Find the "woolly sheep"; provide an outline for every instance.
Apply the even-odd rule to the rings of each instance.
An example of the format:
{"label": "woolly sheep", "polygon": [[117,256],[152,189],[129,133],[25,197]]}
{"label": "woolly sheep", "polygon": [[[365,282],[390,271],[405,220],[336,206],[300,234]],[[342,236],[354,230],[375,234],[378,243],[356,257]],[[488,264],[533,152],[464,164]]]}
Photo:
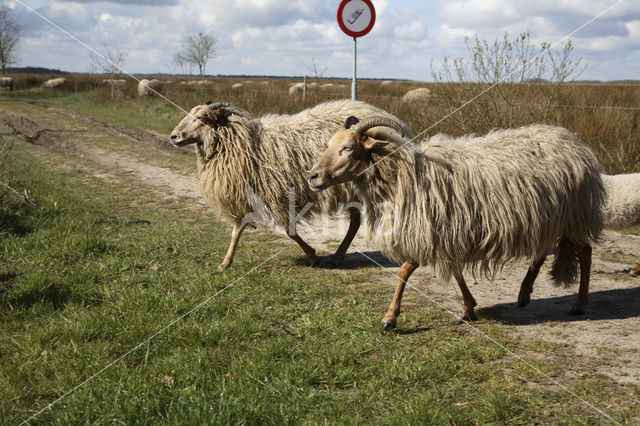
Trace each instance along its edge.
{"label": "woolly sheep", "polygon": [[587,304],[592,243],[599,235],[603,226],[602,211],[605,194],[596,159],[590,149],[564,128],[542,125],[493,131],[484,136],[462,138],[474,143],[453,143],[442,146],[427,143],[417,147],[403,139],[382,134],[372,127],[383,125],[398,128],[393,121],[373,117],[360,123],[355,117],[348,117],[344,128],[330,140],[328,148],[313,168],[309,177],[310,188],[320,191],[340,183],[353,181],[357,195],[364,204],[372,241],[394,261],[403,261],[395,294],[382,324],[383,330],[394,328],[399,314],[401,298],[407,279],[419,265],[431,264],[442,279],[455,278],[462,292],[464,303],[463,314],[465,319],[474,320],[476,303],[464,281],[463,270],[468,267],[475,273],[479,271],[490,277],[514,258],[527,257],[533,260],[523,282],[524,293],[518,296],[521,307],[529,302],[531,288],[549,248],[558,246],[552,274],[556,282],[568,284],[576,274],[576,256],[580,265],[580,289],[571,313],[583,313]]}
{"label": "woolly sheep", "polygon": [[426,88],[416,88],[418,89],[409,90],[402,98],[402,102],[417,102],[426,101],[430,99],[431,95],[431,91]]}
{"label": "woolly sheep", "polygon": [[[342,100],[324,103],[292,115],[267,115],[257,119],[251,118],[248,113],[225,103],[207,103],[193,108],[171,133],[171,143],[177,146],[195,144],[196,149],[199,185],[202,193],[214,210],[233,222],[231,242],[226,255],[218,269],[223,270],[231,265],[238,241],[247,222],[247,217],[255,210],[250,197],[256,197],[265,205],[268,212],[276,223],[287,231],[288,236],[298,243],[313,265],[318,262],[315,252],[296,232],[296,218],[291,218],[289,200],[292,189],[294,191],[296,206],[307,208],[309,203],[315,203],[305,214],[316,214],[323,210],[335,213],[342,210],[340,203],[346,204],[355,199],[346,188],[335,188],[327,194],[318,194],[310,190],[306,182],[306,174],[315,159],[326,148],[326,141],[340,128],[345,117],[355,113],[363,115],[380,114],[398,120],[390,114],[363,102]],[[331,263],[339,264],[360,225],[360,212],[350,207],[350,224],[344,240],[332,258]],[[406,134],[410,131],[403,125]]]}
{"label": "woolly sheep", "polygon": [[288,91],[289,95],[293,96],[294,95],[298,95],[303,93],[304,89],[304,83],[295,83],[290,86],[290,87]]}
{"label": "woolly sheep", "polygon": [[[607,193],[607,200],[604,211],[604,227],[615,230],[633,226],[640,225],[640,173],[633,173],[631,174],[609,175],[603,174],[602,177]],[[640,263],[639,263],[628,272],[635,277],[640,275]]]}
{"label": "woolly sheep", "polygon": [[14,89],[14,85],[12,77],[0,77],[0,88],[6,88],[9,90],[13,91]]}
{"label": "woolly sheep", "polygon": [[56,88],[60,87],[64,84],[66,83],[66,78],[65,78],[59,77],[61,78],[48,79],[50,80],[45,81],[42,85],[43,88]]}
{"label": "woolly sheep", "polygon": [[381,87],[387,87],[393,85],[393,81],[387,80],[383,81],[380,84]]}
{"label": "woolly sheep", "polygon": [[127,84],[127,80],[123,79],[106,79],[101,82],[106,85],[110,85],[118,87],[124,86]]}
{"label": "woolly sheep", "polygon": [[242,83],[236,83],[231,86],[232,90],[236,91],[241,92],[244,90],[244,84]]}
{"label": "woolly sheep", "polygon": [[143,79],[139,81],[137,88],[137,92],[138,96],[149,96],[153,95],[153,86],[150,80],[144,79]]}

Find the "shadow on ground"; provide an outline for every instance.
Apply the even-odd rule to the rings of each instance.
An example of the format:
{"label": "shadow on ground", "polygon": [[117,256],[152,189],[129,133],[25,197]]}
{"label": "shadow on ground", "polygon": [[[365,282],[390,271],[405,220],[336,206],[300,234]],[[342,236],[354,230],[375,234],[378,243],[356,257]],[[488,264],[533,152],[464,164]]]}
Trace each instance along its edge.
{"label": "shadow on ground", "polygon": [[517,308],[516,301],[509,303],[503,303],[475,310],[479,317],[498,321],[506,324],[517,325],[529,325],[537,323],[550,321],[557,322],[569,322],[587,320],[604,320],[633,318],[640,315],[640,287],[626,289],[616,289],[589,293],[590,302],[584,315],[570,315],[569,311],[576,299],[576,295],[571,295],[539,299],[533,293],[531,303],[523,308]]}

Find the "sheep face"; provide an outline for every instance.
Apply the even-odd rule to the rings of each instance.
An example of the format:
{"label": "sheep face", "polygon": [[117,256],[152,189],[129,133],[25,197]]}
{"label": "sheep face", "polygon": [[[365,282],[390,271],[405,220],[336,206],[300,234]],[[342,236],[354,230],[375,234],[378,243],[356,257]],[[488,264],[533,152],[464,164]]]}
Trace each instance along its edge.
{"label": "sheep face", "polygon": [[226,120],[227,115],[224,108],[217,108],[221,104],[213,104],[209,101],[203,105],[199,105],[191,109],[191,110],[174,129],[170,136],[170,142],[175,146],[184,146],[196,143],[203,143],[205,132],[209,131],[222,123]]}
{"label": "sheep face", "polygon": [[349,117],[345,123],[345,128],[337,132],[330,141],[327,149],[312,169],[308,181],[312,190],[321,191],[333,185],[355,180],[368,169],[372,161],[372,156],[377,154],[384,155],[388,150],[389,142],[382,140],[383,133],[368,129],[349,128],[354,124],[359,123],[356,117]]}

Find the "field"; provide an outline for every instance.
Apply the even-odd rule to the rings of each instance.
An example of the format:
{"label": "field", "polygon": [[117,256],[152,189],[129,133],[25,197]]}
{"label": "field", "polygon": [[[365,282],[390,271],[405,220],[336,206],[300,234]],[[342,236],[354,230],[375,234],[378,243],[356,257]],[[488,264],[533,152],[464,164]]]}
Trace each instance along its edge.
{"label": "field", "polygon": [[[0,423],[141,423],[219,423],[548,424],[640,424],[640,297],[638,281],[623,272],[639,260],[638,228],[619,234],[607,233],[595,250],[591,304],[583,319],[566,315],[577,289],[557,289],[541,276],[529,307],[516,310],[517,287],[527,267],[522,261],[490,283],[479,280],[470,288],[480,303],[480,320],[471,326],[458,320],[459,307],[453,287],[439,284],[428,268],[421,268],[411,280],[415,291],[407,290],[397,333],[380,334],[379,323],[391,298],[396,267],[357,238],[343,269],[309,268],[299,248],[285,237],[260,228],[243,235],[233,267],[222,274],[215,268],[226,252],[231,227],[212,214],[197,193],[194,156],[167,148],[164,139],[185,113],[160,98],[137,98],[133,81],[115,93],[90,77],[73,77],[59,90],[37,89],[45,77],[16,76],[16,92],[0,95],[0,140],[4,148],[0,174],[12,189],[2,192],[0,248]],[[482,133],[509,116],[509,126],[542,120],[567,126],[592,146],[607,173],[638,171],[640,86],[568,86],[550,109],[533,103],[530,88],[502,87],[522,100],[516,104],[483,98],[427,131],[461,134],[471,127]],[[349,87],[311,90],[305,100],[286,94],[291,80],[261,81],[216,79],[206,86],[166,84],[159,91],[185,110],[208,99],[229,101],[253,114],[295,112],[324,100],[347,96]],[[456,85],[430,86],[435,96],[428,104],[405,104],[399,97],[419,83],[397,82],[387,87],[361,81],[360,98],[398,115],[418,134],[454,109]],[[337,247],[336,235],[316,235],[308,228],[303,235],[325,256]],[[244,92],[230,90],[235,82],[244,82]]]}

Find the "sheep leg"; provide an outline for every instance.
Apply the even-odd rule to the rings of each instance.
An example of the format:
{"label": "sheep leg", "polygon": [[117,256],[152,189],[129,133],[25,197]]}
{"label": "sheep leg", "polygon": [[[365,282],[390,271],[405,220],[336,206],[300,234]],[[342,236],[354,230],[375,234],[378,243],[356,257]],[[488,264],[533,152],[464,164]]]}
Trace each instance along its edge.
{"label": "sheep leg", "polygon": [[347,250],[354,238],[361,224],[361,218],[360,211],[354,208],[350,208],[349,211],[350,218],[350,222],[348,230],[341,244],[336,251],[329,262],[332,265],[336,266],[340,265],[343,261]]}
{"label": "sheep leg", "polygon": [[241,235],[246,225],[247,224],[241,224],[235,223],[232,232],[230,245],[223,261],[218,268],[219,271],[224,271],[232,264],[236,248]]}
{"label": "sheep leg", "polygon": [[629,271],[629,274],[635,277],[639,277],[640,275],[640,264],[639,262],[636,266]]}
{"label": "sheep leg", "polygon": [[529,267],[526,275],[521,284],[520,291],[518,297],[518,307],[521,308],[529,304],[530,302],[530,296],[533,290],[533,285],[538,275],[540,269],[546,258],[546,255],[544,255],[533,262]]}
{"label": "sheep leg", "polygon": [[474,311],[474,308],[477,304],[466,284],[464,278],[460,272],[455,272],[454,276],[462,293],[464,303],[462,321],[474,321],[478,319]]}
{"label": "sheep leg", "polygon": [[572,314],[583,314],[586,306],[589,302],[588,298],[591,261],[592,249],[589,245],[573,244],[578,257],[580,266],[580,284],[577,299],[570,312]]}
{"label": "sheep leg", "polygon": [[387,331],[395,328],[397,319],[400,313],[400,308],[403,292],[408,279],[419,265],[414,259],[408,259],[401,267],[398,274],[398,281],[392,301],[387,312],[382,321],[381,331]]}
{"label": "sheep leg", "polygon": [[292,234],[294,235],[289,235],[289,237],[298,243],[313,266],[318,265],[319,261],[318,257],[316,255],[316,251],[310,246],[296,233]]}

